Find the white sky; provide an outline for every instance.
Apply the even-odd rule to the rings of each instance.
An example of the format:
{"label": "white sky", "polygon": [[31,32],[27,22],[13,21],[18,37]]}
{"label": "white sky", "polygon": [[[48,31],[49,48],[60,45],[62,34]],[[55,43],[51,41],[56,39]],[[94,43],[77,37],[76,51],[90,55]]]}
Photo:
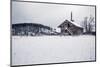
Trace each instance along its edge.
{"label": "white sky", "polygon": [[95,7],[86,6],[70,5],[66,5],[54,4],[38,3],[21,2],[14,2],[16,1],[12,2],[12,24],[19,23],[38,23],[49,26],[54,28],[61,24],[65,19],[71,20],[70,19],[71,10],[73,13],[73,18],[75,22],[79,24],[83,21],[84,17],[87,17],[85,16],[89,17],[91,14],[94,18],[95,16]]}

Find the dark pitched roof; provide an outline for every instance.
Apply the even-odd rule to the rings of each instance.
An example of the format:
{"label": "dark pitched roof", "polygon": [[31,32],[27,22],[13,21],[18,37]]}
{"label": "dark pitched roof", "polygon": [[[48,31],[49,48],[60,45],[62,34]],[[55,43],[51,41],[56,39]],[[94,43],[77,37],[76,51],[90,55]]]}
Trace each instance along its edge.
{"label": "dark pitched roof", "polygon": [[78,27],[83,28],[83,27],[75,22],[69,21],[70,20],[66,20],[57,27],[61,27],[61,25],[64,25],[62,24],[69,22],[67,23],[72,23],[74,25]]}

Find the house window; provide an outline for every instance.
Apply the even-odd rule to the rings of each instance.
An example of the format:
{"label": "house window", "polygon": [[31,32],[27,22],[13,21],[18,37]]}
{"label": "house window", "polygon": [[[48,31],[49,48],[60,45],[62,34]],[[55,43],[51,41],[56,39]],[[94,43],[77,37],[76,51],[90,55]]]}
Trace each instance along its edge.
{"label": "house window", "polygon": [[68,29],[70,26],[70,24],[68,24]]}

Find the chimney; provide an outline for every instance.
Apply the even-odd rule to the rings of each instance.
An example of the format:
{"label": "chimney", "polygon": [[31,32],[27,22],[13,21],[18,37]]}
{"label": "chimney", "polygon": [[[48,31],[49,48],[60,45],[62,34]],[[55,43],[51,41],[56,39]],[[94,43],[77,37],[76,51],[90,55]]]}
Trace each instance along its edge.
{"label": "chimney", "polygon": [[69,19],[73,22],[74,22],[72,12],[71,13],[71,19]]}

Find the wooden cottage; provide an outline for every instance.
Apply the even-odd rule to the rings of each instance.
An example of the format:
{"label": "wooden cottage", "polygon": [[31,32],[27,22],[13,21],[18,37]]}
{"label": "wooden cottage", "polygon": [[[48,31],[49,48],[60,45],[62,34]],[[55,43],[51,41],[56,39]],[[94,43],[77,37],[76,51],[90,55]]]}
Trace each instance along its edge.
{"label": "wooden cottage", "polygon": [[79,35],[83,33],[83,28],[75,22],[74,21],[72,18],[72,11],[71,14],[71,20],[69,21],[70,20],[66,20],[57,27],[61,29],[61,34],[66,35]]}
{"label": "wooden cottage", "polygon": [[66,19],[63,23],[58,26],[61,30],[61,34],[68,35],[78,35],[83,33],[83,28],[74,22],[67,20]]}

